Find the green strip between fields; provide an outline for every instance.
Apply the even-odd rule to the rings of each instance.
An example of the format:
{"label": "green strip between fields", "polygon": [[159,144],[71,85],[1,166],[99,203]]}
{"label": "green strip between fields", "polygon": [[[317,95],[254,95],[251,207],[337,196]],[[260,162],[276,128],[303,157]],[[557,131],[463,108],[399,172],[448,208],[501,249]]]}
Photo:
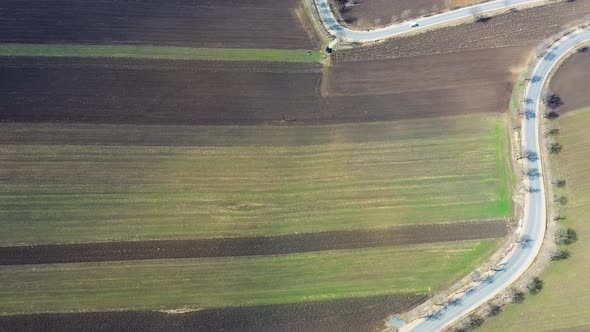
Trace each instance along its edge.
{"label": "green strip between fields", "polygon": [[498,241],[483,240],[358,249],[339,250],[286,255],[114,262],[9,266],[0,266],[0,316],[17,314],[131,310],[162,310],[180,308],[192,308],[196,309],[306,302],[396,294],[424,294],[441,289],[470,272],[495,250]]}
{"label": "green strip between fields", "polygon": [[496,146],[498,147],[496,160],[497,164],[499,184],[499,188],[498,213],[508,216],[513,215],[512,194],[512,189],[516,186],[516,181],[510,160],[510,144],[506,125],[502,123],[497,123],[495,129]]}
{"label": "green strip between fields", "polygon": [[259,49],[215,48],[162,47],[156,46],[103,45],[59,45],[37,44],[0,44],[0,56],[23,57],[102,57],[125,58],[156,59],[189,60],[245,61],[290,62],[322,62],[322,52],[317,50],[293,50]]}

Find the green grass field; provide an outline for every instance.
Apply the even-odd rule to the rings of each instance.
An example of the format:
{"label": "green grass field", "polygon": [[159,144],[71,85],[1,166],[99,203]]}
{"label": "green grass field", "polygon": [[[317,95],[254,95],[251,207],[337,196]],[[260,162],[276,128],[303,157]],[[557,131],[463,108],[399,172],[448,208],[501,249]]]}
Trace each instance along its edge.
{"label": "green grass field", "polygon": [[560,119],[558,126],[562,132],[559,141],[564,145],[564,150],[556,160],[558,170],[567,181],[566,195],[570,199],[565,211],[566,220],[561,221],[562,225],[574,228],[578,235],[578,242],[568,247],[572,255],[567,261],[553,262],[542,275],[545,285],[541,293],[535,296],[528,296],[524,303],[507,306],[503,314],[487,322],[481,330],[486,331],[520,331],[524,327],[531,331],[551,331],[561,329],[571,329],[567,331],[590,331],[590,290],[587,286],[587,281],[590,274],[590,224],[587,219],[590,214],[590,170],[588,162],[590,158],[590,136],[587,131],[590,124],[590,108],[563,115]]}
{"label": "green grass field", "polygon": [[198,48],[176,47],[142,46],[114,45],[61,45],[39,44],[0,44],[0,56],[29,57],[37,56],[50,57],[104,57],[150,59],[197,60],[240,61],[269,61],[292,62],[321,62],[323,58],[322,52],[317,50],[293,50],[259,49],[219,48]]}
{"label": "green grass field", "polygon": [[[149,127],[110,126],[1,125],[3,142],[0,146],[0,176],[4,184],[0,187],[0,245],[193,238],[252,236],[380,227],[402,224],[455,222],[465,220],[510,218],[512,212],[510,170],[505,158],[508,149],[504,122],[499,118],[479,115],[382,123],[296,127]],[[154,146],[141,146],[136,142],[148,142]]]}
{"label": "green grass field", "polygon": [[443,286],[469,272],[495,249],[497,241],[488,240],[451,243],[334,251],[274,256],[263,256],[198,259],[39,265],[33,266],[0,266],[0,314],[87,311],[106,311],[130,309],[171,309],[183,307],[202,308],[300,302],[399,293],[425,293]]}

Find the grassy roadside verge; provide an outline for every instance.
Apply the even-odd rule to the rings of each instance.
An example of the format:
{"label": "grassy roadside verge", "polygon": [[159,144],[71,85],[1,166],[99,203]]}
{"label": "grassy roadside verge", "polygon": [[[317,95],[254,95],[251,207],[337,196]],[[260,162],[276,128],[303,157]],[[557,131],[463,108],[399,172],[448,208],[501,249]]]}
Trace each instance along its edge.
{"label": "grassy roadside verge", "polygon": [[498,208],[498,213],[506,215],[513,215],[512,188],[515,188],[516,184],[516,179],[510,158],[510,143],[506,123],[497,123],[495,129],[495,135],[497,147],[499,147],[496,152],[497,156],[497,166],[499,183],[500,185],[498,189],[499,193]]}
{"label": "grassy roadside verge", "polygon": [[563,261],[552,262],[540,277],[545,282],[543,290],[537,295],[527,297],[523,304],[508,304],[502,314],[486,322],[481,331],[521,331],[523,326],[533,331],[589,331],[588,315],[590,304],[590,291],[587,287],[587,276],[590,272],[590,223],[586,222],[590,211],[590,173],[587,166],[590,158],[590,137],[587,133],[590,122],[590,108],[566,113],[557,120],[561,133],[558,139],[564,146],[563,152],[551,161],[560,177],[567,180],[567,186],[563,192],[569,199],[567,206],[560,208],[560,213],[567,219],[558,221],[561,226],[575,228],[579,240],[566,249],[571,252],[571,257]]}
{"label": "grassy roadside verge", "polygon": [[96,263],[60,264],[0,267],[0,315],[27,313],[59,312],[167,309],[186,307],[195,309],[339,299],[401,293],[423,294],[442,287],[463,276],[484,259],[496,248],[497,241],[486,240],[364,249],[331,251],[289,255],[216,258]]}
{"label": "grassy roadside verge", "polygon": [[0,44],[0,56],[21,57],[101,57],[124,58],[152,59],[187,60],[245,61],[288,62],[322,62],[321,50],[293,50],[259,49],[215,48],[160,47],[152,46],[106,45],[61,45],[39,44]]}

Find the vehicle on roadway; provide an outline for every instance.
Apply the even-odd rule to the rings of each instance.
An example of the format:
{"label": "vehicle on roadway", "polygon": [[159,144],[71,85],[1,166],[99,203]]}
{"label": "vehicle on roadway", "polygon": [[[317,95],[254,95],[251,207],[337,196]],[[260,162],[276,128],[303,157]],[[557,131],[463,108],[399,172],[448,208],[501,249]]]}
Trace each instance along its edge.
{"label": "vehicle on roadway", "polygon": [[412,22],[410,26],[412,28],[418,27],[420,24],[417,22]]}

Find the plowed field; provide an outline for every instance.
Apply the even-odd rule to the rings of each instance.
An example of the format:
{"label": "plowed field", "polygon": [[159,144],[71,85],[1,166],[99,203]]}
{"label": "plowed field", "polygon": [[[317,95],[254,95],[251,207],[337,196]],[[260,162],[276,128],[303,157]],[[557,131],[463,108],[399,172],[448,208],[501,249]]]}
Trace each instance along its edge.
{"label": "plowed field", "polygon": [[527,60],[523,55],[527,49],[522,47],[509,47],[486,50],[474,50],[457,53],[428,55],[388,60],[354,62],[356,63],[338,62],[332,67],[329,76],[329,82],[325,91],[331,107],[339,114],[352,114],[356,109],[356,117],[363,119],[379,120],[383,119],[434,116],[452,113],[491,113],[504,112],[507,108],[508,102],[512,89],[512,83],[518,70],[514,70]]}
{"label": "plowed field", "polygon": [[517,69],[525,60],[525,48],[511,47],[488,50],[477,50],[452,54],[438,54],[402,59],[357,63],[353,66],[340,62],[331,67],[323,78],[321,64],[307,63],[282,63],[101,59],[61,58],[0,58],[0,92],[4,97],[0,102],[0,122],[55,122],[129,124],[291,124],[365,122],[474,113],[497,113],[505,110]]}
{"label": "plowed field", "polygon": [[267,122],[279,122],[285,119],[313,120],[330,117],[328,114],[319,115],[318,89],[322,65],[313,63],[275,63],[110,59],[62,58],[5,58],[0,58],[0,94],[7,97],[0,100],[0,122],[80,122],[122,124],[126,123],[155,124],[237,124]]}
{"label": "plowed field", "polygon": [[561,97],[564,103],[559,109],[560,112],[566,112],[576,110],[590,106],[590,93],[587,92],[590,85],[590,77],[588,69],[590,68],[590,51],[585,52],[579,52],[565,60],[553,78],[550,84],[550,89]]}
{"label": "plowed field", "polygon": [[212,1],[200,0],[121,0],[117,1],[103,0],[45,0],[41,1],[23,0],[4,0],[0,5],[0,43],[23,43],[110,44],[136,44],[202,47],[231,47],[254,48],[295,49],[314,49],[318,47],[318,43],[313,35],[311,24],[301,12],[301,2],[297,0],[216,0]]}

